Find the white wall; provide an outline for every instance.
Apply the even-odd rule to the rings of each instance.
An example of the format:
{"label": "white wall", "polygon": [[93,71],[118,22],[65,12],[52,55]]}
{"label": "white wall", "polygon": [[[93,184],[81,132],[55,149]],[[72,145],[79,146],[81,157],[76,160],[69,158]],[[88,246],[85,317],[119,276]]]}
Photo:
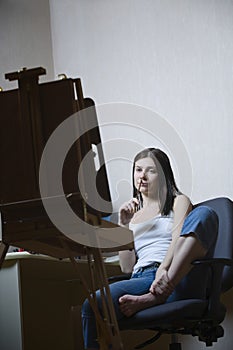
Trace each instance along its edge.
{"label": "white wall", "polygon": [[[194,201],[212,197],[225,195],[233,198],[233,165],[231,152],[233,148],[233,111],[233,1],[227,0],[162,0],[71,0],[67,1],[57,0],[50,0],[52,36],[55,74],[63,72],[69,76],[82,78],[85,95],[94,98],[97,104],[116,102],[125,102],[151,109],[164,118],[173,128],[174,145],[178,133],[188,153],[192,169],[192,197]],[[102,128],[103,141],[120,139],[121,134],[116,131],[116,124],[111,130]],[[136,141],[141,137],[138,128],[130,128],[128,136]],[[110,179],[114,179],[111,186],[115,186],[115,182],[120,181],[121,171],[116,178],[116,170],[110,169]],[[176,154],[165,143],[164,148],[169,148],[170,158],[176,158]],[[143,145],[148,146],[147,136]],[[177,172],[184,172],[181,165]],[[147,121],[144,117],[144,124],[148,129]],[[159,134],[155,134],[155,139],[159,139]],[[113,122],[109,114],[109,123]],[[182,189],[184,184],[179,183]],[[127,132],[123,139],[127,138]]]}
{"label": "white wall", "polygon": [[[192,170],[189,193],[194,201],[216,196],[226,195],[233,198],[233,164],[231,154],[233,147],[233,120],[232,116],[233,104],[233,64],[233,1],[207,0],[142,0],[67,0],[43,0],[39,2],[35,0],[6,0],[0,2],[0,63],[0,86],[11,89],[16,83],[5,81],[4,74],[25,67],[44,66],[48,75],[41,77],[41,81],[55,79],[59,73],[65,73],[69,76],[82,78],[85,95],[94,98],[97,104],[124,102],[129,103],[141,112],[139,127],[133,126],[132,116],[125,115],[124,124],[121,129],[109,113],[110,126],[101,128],[105,151],[109,152],[107,141],[116,141],[116,145],[110,148],[117,148],[120,159],[125,140],[129,139],[132,147],[134,141],[145,147],[154,144],[168,151],[174,167],[179,186],[186,190],[184,166],[177,159],[177,138],[184,142],[183,153],[189,157]],[[124,162],[109,162],[108,167],[113,199],[117,198],[117,190],[124,197],[130,188],[124,184],[131,179],[129,173],[133,152],[132,148],[125,157]],[[149,124],[147,114],[154,110],[155,116],[153,125]],[[157,127],[158,116],[162,117],[165,125],[162,129]],[[121,135],[124,140],[121,148],[118,141]],[[125,164],[126,159],[128,164],[124,171],[119,171]],[[100,122],[105,119],[100,113],[98,117]],[[149,138],[148,129],[153,133]],[[121,182],[122,175],[125,182]]]}
{"label": "white wall", "polygon": [[51,40],[49,0],[1,0],[0,3],[0,86],[5,89],[11,89],[17,87],[17,82],[10,82],[5,79],[5,73],[14,72],[24,67],[33,68],[43,66],[46,70],[48,75],[40,77],[40,81],[53,80],[54,76],[54,72]]}

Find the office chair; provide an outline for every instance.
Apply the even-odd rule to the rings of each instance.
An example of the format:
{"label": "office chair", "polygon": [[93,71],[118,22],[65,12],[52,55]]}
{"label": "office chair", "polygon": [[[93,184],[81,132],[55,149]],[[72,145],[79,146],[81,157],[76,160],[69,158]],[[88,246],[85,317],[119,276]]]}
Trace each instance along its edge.
{"label": "office chair", "polygon": [[[163,334],[170,334],[176,339],[176,334],[188,334],[194,336],[198,336],[200,341],[206,342],[206,346],[212,346],[218,339],[224,335],[224,331],[221,324],[225,317],[226,309],[220,300],[220,295],[230,289],[233,285],[233,203],[230,199],[221,197],[205,201],[194,206],[206,205],[214,209],[218,216],[219,220],[219,231],[214,253],[213,258],[206,260],[204,259],[193,262],[194,267],[191,272],[196,271],[196,276],[194,276],[193,286],[197,284],[199,289],[205,290],[205,296],[198,298],[191,298],[183,300],[179,300],[148,308],[138,312],[131,317],[123,319],[119,321],[119,328],[122,330],[137,330],[148,329],[156,331],[156,335],[152,338],[135,348],[139,349],[157,340]],[[169,350],[181,350],[181,344],[175,341],[170,344]],[[123,275],[110,278],[110,283],[121,278],[130,278]],[[203,275],[210,282],[208,289],[204,283]],[[202,277],[202,283],[199,282]]]}

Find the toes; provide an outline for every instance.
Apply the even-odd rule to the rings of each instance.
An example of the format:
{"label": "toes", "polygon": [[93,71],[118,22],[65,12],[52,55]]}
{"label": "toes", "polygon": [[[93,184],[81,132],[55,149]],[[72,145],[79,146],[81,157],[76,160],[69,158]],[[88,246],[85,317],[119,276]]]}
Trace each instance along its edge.
{"label": "toes", "polygon": [[122,304],[126,302],[127,302],[128,297],[127,299],[128,296],[127,295],[123,295],[123,296],[119,298],[119,303]]}

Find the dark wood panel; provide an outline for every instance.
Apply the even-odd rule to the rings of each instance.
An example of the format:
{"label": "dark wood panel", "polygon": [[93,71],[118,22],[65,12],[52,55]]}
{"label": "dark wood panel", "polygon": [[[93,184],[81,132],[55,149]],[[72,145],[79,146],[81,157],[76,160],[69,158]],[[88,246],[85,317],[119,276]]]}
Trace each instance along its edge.
{"label": "dark wood panel", "polygon": [[12,90],[10,91],[4,91],[0,93],[0,103],[1,119],[0,138],[1,142],[0,153],[1,164],[0,187],[0,191],[1,203],[11,202],[29,199],[35,196],[35,172],[34,165],[33,146],[31,140],[31,128],[30,121],[24,118],[20,112],[20,103],[18,90]]}

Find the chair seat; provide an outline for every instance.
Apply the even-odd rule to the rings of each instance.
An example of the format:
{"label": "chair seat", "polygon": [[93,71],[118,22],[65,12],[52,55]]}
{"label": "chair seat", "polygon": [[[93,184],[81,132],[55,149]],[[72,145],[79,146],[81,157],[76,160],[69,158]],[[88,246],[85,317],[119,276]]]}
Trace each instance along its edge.
{"label": "chair seat", "polygon": [[[168,303],[148,308],[144,310],[140,311],[131,317],[127,318],[124,318],[119,321],[119,327],[121,330],[132,329],[157,329],[162,330],[176,327],[177,328],[181,327],[183,328],[188,324],[189,328],[192,323],[196,324],[197,320],[201,320],[205,314],[207,310],[208,303],[206,300],[196,299],[187,299]],[[223,321],[226,312],[225,307],[221,304],[221,308],[216,316],[216,320],[219,324]]]}

